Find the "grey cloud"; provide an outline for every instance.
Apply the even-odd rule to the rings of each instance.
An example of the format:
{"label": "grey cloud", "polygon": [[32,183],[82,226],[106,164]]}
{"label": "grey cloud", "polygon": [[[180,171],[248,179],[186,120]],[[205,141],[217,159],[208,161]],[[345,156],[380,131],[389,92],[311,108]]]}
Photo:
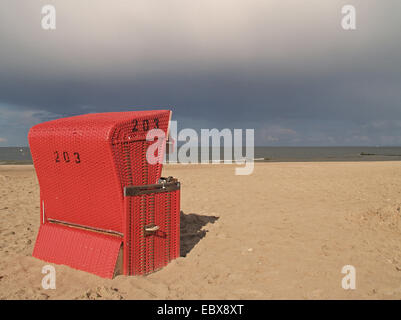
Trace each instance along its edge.
{"label": "grey cloud", "polygon": [[[330,1],[311,0],[304,2],[286,0],[276,1],[185,1],[181,0],[157,1],[107,1],[103,0],[77,1],[20,1],[4,0],[0,5],[0,103],[19,112],[41,112],[34,121],[40,121],[61,115],[120,110],[135,107],[142,109],[173,106],[175,117],[188,126],[253,127],[260,131],[258,141],[262,144],[269,143],[265,131],[283,127],[298,134],[282,137],[276,143],[319,143],[326,144],[367,142],[366,137],[372,143],[380,140],[379,136],[390,137],[398,134],[397,128],[385,128],[381,131],[366,129],[373,122],[401,119],[401,22],[400,15],[401,4],[398,0]],[[345,4],[354,4],[357,9],[357,30],[349,32],[340,29],[341,7]],[[55,4],[57,12],[57,31],[43,31],[40,27],[41,5]],[[4,127],[0,131],[0,136],[4,136]]]}

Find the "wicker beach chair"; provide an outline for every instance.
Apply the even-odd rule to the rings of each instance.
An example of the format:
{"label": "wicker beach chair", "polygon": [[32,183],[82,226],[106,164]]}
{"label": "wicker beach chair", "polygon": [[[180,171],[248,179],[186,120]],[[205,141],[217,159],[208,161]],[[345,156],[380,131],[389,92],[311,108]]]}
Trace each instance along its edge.
{"label": "wicker beach chair", "polygon": [[[31,128],[28,137],[34,164],[40,187],[40,227],[32,256],[56,264],[63,264],[108,278],[120,273],[127,275],[140,275],[147,274],[161,268],[173,259],[179,256],[180,183],[174,178],[162,179],[161,174],[165,147],[155,152],[160,161],[152,164],[147,161],[146,154],[148,147],[155,142],[145,140],[150,129],[160,129],[168,136],[171,111],[167,110],[119,112],[81,115],[42,123]],[[163,138],[160,145],[165,146],[167,139]]]}

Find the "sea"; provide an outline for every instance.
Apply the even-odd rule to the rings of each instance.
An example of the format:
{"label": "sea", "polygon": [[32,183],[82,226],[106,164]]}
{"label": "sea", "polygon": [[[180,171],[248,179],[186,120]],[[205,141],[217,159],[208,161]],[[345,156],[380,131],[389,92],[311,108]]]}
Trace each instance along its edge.
{"label": "sea", "polygon": [[[255,161],[268,162],[297,162],[320,161],[401,161],[401,147],[378,147],[354,146],[352,147],[255,147],[253,156],[247,159],[253,158]],[[32,160],[30,151],[28,147],[0,147],[0,164],[31,164]],[[217,149],[209,148],[209,159],[212,161],[219,161],[220,157],[215,155],[221,154],[221,159],[224,159],[223,154],[225,149],[221,148]],[[166,156],[166,162],[177,162],[176,157],[172,157]],[[197,157],[199,163],[201,158],[202,149],[198,148]],[[245,158],[246,155],[246,149],[240,150]],[[180,147],[178,147],[178,154],[180,151]]]}

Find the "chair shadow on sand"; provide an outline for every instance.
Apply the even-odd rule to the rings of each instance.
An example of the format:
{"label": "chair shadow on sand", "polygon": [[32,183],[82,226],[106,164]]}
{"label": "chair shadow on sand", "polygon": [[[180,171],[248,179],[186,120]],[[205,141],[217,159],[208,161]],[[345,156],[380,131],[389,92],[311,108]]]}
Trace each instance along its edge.
{"label": "chair shadow on sand", "polygon": [[214,216],[209,216],[201,215],[193,213],[185,214],[182,210],[180,213],[180,256],[185,257],[195,246],[202,238],[206,236],[207,230],[201,230],[203,226],[209,223],[213,223],[219,219],[218,217]]}

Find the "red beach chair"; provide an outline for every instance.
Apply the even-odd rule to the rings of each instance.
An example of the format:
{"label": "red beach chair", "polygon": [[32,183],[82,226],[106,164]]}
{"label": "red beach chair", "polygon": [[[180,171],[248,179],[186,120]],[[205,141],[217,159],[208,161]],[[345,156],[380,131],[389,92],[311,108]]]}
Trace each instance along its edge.
{"label": "red beach chair", "polygon": [[[180,184],[175,178],[161,179],[162,162],[150,164],[146,157],[146,150],[155,142],[146,140],[147,132],[154,128],[161,129],[168,138],[171,111],[167,110],[119,112],[81,115],[42,123],[35,126],[29,131],[29,143],[34,164],[40,187],[40,227],[35,246],[33,256],[51,263],[63,264],[111,279],[115,274],[136,275],[147,274],[161,268],[179,256],[180,194]],[[164,147],[154,153],[161,160],[164,156]],[[166,137],[160,143],[165,147]]]}

